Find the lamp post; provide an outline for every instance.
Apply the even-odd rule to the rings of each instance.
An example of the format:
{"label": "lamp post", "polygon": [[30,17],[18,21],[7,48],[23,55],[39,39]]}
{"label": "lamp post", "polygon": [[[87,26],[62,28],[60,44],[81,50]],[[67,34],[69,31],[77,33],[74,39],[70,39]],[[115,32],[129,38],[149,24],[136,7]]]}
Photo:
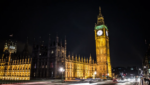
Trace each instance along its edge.
{"label": "lamp post", "polygon": [[60,70],[62,73],[62,83],[63,81],[63,74],[64,70],[61,66]]}
{"label": "lamp post", "polygon": [[139,67],[138,74],[140,76],[141,67],[140,69]]}
{"label": "lamp post", "polygon": [[107,74],[107,78],[108,80],[109,73]]}
{"label": "lamp post", "polygon": [[96,78],[96,76],[97,72],[95,70],[94,74]]}

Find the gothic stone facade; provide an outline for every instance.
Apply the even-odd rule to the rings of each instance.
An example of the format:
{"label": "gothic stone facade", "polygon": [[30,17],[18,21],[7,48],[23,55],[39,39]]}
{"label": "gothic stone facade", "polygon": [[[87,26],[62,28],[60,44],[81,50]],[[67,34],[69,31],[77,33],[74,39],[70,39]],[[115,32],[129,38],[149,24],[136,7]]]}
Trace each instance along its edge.
{"label": "gothic stone facade", "polygon": [[96,71],[96,63],[94,63],[94,61],[91,57],[90,55],[89,59],[87,58],[88,59],[84,58],[84,60],[82,56],[81,59],[79,55],[77,58],[77,54],[74,58],[74,55],[71,55],[69,54],[65,61],[65,80],[71,80],[77,78],[85,79],[88,78],[94,78],[97,76],[94,74]]}
{"label": "gothic stone facade", "polygon": [[5,43],[2,57],[0,60],[0,80],[30,80],[30,76],[31,64],[32,59],[30,57],[28,50],[28,45],[26,44],[24,49],[22,53],[20,54],[17,53],[17,46],[16,42],[15,45],[13,42],[9,41],[7,44],[7,42]]}
{"label": "gothic stone facade", "polygon": [[66,52],[67,43],[65,38],[64,44],[63,46],[61,41],[60,43],[58,38],[57,36],[55,41],[51,41],[49,37],[49,41],[48,46],[44,45],[44,43],[39,43],[39,45],[34,44],[33,47],[32,67],[31,74],[31,78],[35,79],[36,78],[61,78],[62,74],[62,72],[60,72],[60,68],[64,68],[65,70],[64,74],[63,75],[65,78],[66,79],[82,78],[92,77],[93,74],[95,70],[95,65],[97,64],[93,62],[95,61],[90,57],[89,62],[85,57],[83,62],[83,58],[78,57],[78,60],[76,55],[76,57],[74,57],[74,55],[72,55],[71,59],[69,54],[66,58]]}
{"label": "gothic stone facade", "polygon": [[48,47],[47,45],[44,45],[44,43],[38,43],[38,45],[35,43],[34,42],[33,48],[33,52],[32,56],[33,60],[32,62],[31,77],[31,78],[35,79],[33,78],[60,78],[61,74],[59,70],[60,67],[66,68],[63,66],[65,65],[66,51],[66,39],[63,46],[61,42],[60,44],[58,37],[57,36],[55,41],[51,41],[49,37]]}

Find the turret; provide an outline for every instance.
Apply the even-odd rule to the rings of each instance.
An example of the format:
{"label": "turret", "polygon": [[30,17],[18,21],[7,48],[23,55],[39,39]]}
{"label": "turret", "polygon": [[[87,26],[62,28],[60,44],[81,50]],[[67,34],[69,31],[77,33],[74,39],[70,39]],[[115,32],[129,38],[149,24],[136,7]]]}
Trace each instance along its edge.
{"label": "turret", "polygon": [[72,52],[72,59],[74,62],[74,56]]}
{"label": "turret", "polygon": [[75,57],[75,61],[77,62],[77,54]]}
{"label": "turret", "polygon": [[83,57],[81,57],[81,61],[83,64]]}
{"label": "turret", "polygon": [[17,42],[16,40],[14,47],[15,45],[15,52],[17,52]]}
{"label": "turret", "polygon": [[66,58],[67,46],[66,35],[65,38],[64,44],[65,52],[64,51],[65,55]]}
{"label": "turret", "polygon": [[27,63],[23,61],[25,61],[24,57],[22,60],[22,64]]}
{"label": "turret", "polygon": [[41,41],[41,37],[39,37],[39,41],[38,52],[38,56],[37,56],[38,58],[41,53],[40,52]]}
{"label": "turret", "polygon": [[59,38],[57,34],[56,38],[56,42],[55,43],[56,47],[58,47]]}
{"label": "turret", "polygon": [[10,63],[11,57],[11,53],[9,53],[8,63],[9,61]]}
{"label": "turret", "polygon": [[86,60],[84,56],[84,63],[86,63]]}
{"label": "turret", "polygon": [[88,62],[88,57],[87,59],[87,64]]}
{"label": "turret", "polygon": [[51,54],[50,50],[50,46],[51,42],[50,33],[49,35],[48,46],[48,57],[50,57],[50,52]]}
{"label": "turret", "polygon": [[7,41],[5,43],[3,52],[5,52],[5,50],[8,50],[8,46]]}
{"label": "turret", "polygon": [[68,60],[70,60],[70,51],[68,55]]}
{"label": "turret", "polygon": [[92,61],[91,54],[90,55],[89,62],[91,65]]}
{"label": "turret", "polygon": [[4,60],[4,54],[2,54],[2,63]]}
{"label": "turret", "polygon": [[80,63],[80,56],[79,54],[78,60]]}
{"label": "turret", "polygon": [[14,60],[14,64],[16,65],[16,61],[18,60]]}
{"label": "turret", "polygon": [[21,60],[20,58],[19,64],[21,64]]}
{"label": "turret", "polygon": [[62,47],[62,39],[60,42],[60,47]]}
{"label": "turret", "polygon": [[28,58],[28,63],[30,63],[30,58]]}

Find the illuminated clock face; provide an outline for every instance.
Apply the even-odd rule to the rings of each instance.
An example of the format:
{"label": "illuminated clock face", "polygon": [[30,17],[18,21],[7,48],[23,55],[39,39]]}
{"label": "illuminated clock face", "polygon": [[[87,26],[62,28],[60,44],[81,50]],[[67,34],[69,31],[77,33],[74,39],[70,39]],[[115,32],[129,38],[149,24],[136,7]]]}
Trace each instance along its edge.
{"label": "illuminated clock face", "polygon": [[10,49],[15,49],[15,47],[14,46],[10,46]]}
{"label": "illuminated clock face", "polygon": [[106,31],[106,36],[108,36],[108,31]]}
{"label": "illuminated clock face", "polygon": [[103,32],[102,30],[98,30],[97,33],[98,36],[100,36],[104,33]]}

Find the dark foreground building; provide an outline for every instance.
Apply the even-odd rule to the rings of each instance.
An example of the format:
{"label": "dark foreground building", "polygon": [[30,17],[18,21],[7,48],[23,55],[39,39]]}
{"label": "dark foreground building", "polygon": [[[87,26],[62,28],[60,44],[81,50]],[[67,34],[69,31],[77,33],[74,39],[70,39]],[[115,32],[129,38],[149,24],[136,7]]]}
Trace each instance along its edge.
{"label": "dark foreground building", "polygon": [[139,72],[137,67],[135,66],[131,66],[126,68],[124,67],[117,67],[112,69],[112,73],[114,74],[114,77],[121,78],[126,78],[124,77],[128,78],[126,77],[131,78],[139,75]]}
{"label": "dark foreground building", "polygon": [[139,70],[138,72],[139,69],[135,66],[129,66],[131,67],[127,67],[127,73],[126,77],[133,78],[139,75]]}
{"label": "dark foreground building", "polygon": [[143,64],[142,62],[143,66],[143,74],[146,76],[150,76],[150,43],[146,52],[146,54],[143,60]]}
{"label": "dark foreground building", "polygon": [[65,67],[64,59],[65,61],[66,53],[66,48],[67,42],[66,44],[66,40],[65,38],[64,44],[63,46],[61,41],[60,43],[58,38],[57,36],[55,41],[51,41],[49,37],[48,47],[47,45],[44,45],[44,42],[35,43],[35,42],[34,40],[33,48],[32,61],[31,78],[60,78],[61,76],[61,72],[59,72],[59,68],[61,67],[65,68],[64,65]]}
{"label": "dark foreground building", "polygon": [[112,73],[114,74],[114,77],[121,78],[125,73],[125,76],[127,72],[127,68],[123,67],[117,67],[112,69]]}

